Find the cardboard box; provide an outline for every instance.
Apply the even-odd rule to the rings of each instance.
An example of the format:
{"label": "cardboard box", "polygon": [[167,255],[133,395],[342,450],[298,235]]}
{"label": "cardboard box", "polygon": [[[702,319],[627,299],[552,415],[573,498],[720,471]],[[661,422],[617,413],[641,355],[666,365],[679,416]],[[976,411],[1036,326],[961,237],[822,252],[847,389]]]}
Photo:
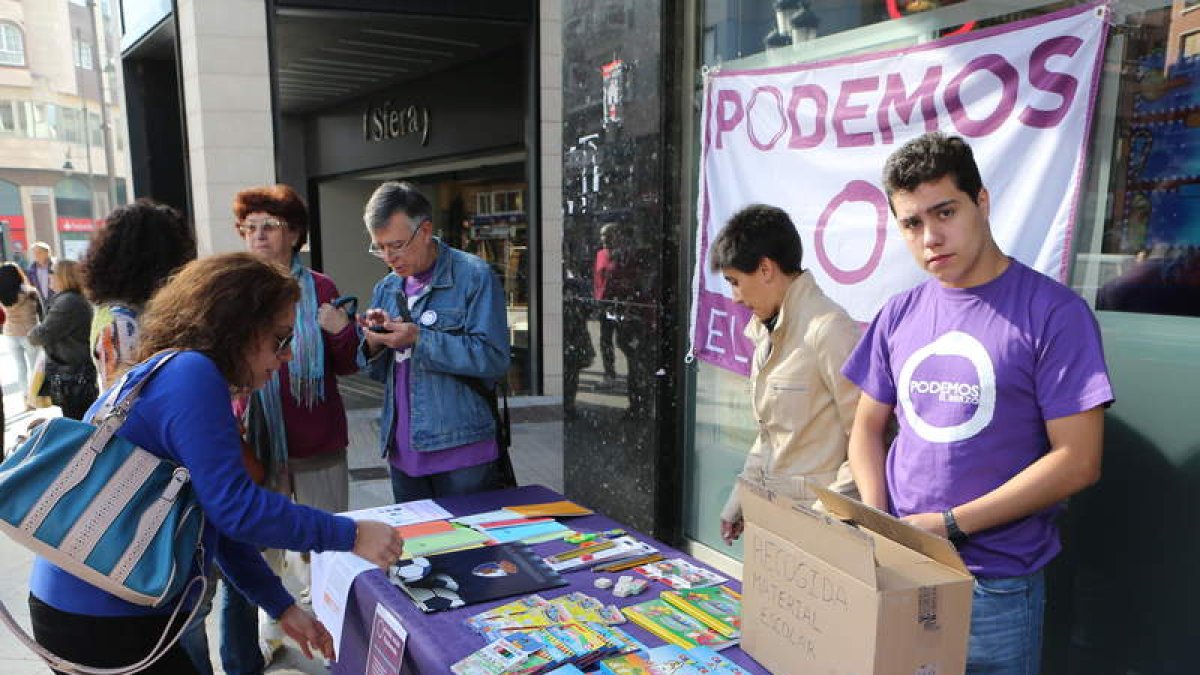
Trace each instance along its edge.
{"label": "cardboard box", "polygon": [[855,501],[819,487],[810,486],[828,513],[822,513],[741,478],[739,485],[745,522],[742,648],[773,673],[798,673],[828,675],[902,674],[907,675],[958,675],[965,667],[974,581],[950,542]]}

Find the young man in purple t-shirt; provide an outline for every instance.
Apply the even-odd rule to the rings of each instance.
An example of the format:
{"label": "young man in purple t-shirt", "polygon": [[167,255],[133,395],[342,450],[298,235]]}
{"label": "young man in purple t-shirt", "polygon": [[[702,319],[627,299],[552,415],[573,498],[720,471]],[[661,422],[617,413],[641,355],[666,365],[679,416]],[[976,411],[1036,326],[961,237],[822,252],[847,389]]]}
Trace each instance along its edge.
{"label": "young man in purple t-shirt", "polygon": [[[1100,470],[1104,407],[1113,401],[1096,320],[1083,300],[1068,288],[1006,256],[993,240],[988,219],[990,202],[971,151],[962,139],[932,132],[909,142],[887,160],[883,183],[894,215],[913,258],[932,278],[892,298],[878,314],[842,370],[862,391],[849,443],[850,464],[864,501],[954,542],[976,579],[967,670],[974,673],[1038,673],[1045,593],[1042,569],[1061,549],[1054,520],[1064,499],[1097,481]],[[883,436],[893,411],[900,429],[888,451]]]}

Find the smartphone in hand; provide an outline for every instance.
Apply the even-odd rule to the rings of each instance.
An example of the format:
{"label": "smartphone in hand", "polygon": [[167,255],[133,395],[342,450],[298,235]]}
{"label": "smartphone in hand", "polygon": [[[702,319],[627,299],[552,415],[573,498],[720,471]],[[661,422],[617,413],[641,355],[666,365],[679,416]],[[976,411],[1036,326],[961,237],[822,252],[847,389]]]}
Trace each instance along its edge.
{"label": "smartphone in hand", "polygon": [[364,319],[368,330],[377,333],[391,333],[392,331],[384,327],[385,322],[389,321],[389,316],[385,310],[378,308],[373,308],[367,310],[364,314]]}

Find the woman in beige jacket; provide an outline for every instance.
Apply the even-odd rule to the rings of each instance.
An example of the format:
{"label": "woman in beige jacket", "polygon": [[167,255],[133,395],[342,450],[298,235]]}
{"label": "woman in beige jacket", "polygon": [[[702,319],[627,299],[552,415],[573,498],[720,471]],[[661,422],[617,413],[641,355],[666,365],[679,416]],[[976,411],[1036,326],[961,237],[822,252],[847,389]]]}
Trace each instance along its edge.
{"label": "woman in beige jacket", "polygon": [[19,266],[13,263],[4,263],[0,268],[0,302],[4,307],[7,317],[3,325],[4,339],[9,343],[12,356],[15,362],[21,391],[28,395],[29,378],[33,371],[37,352],[29,341],[29,333],[38,323],[41,312],[41,301],[37,290],[30,285],[24,273]]}
{"label": "woman in beige jacket", "polygon": [[[713,271],[719,271],[732,287],[734,301],[753,312],[744,334],[755,343],[750,382],[753,413],[759,430],[740,476],[797,500],[812,502],[815,498],[805,483],[812,482],[858,498],[847,460],[848,439],[860,390],[839,372],[861,335],[858,327],[842,308],[827,297],[801,265],[802,249],[798,234],[786,211],[767,205],[752,205],[736,213],[712,244],[710,260]],[[721,536],[728,545],[740,536],[743,526],[739,496],[736,484],[721,515]]]}

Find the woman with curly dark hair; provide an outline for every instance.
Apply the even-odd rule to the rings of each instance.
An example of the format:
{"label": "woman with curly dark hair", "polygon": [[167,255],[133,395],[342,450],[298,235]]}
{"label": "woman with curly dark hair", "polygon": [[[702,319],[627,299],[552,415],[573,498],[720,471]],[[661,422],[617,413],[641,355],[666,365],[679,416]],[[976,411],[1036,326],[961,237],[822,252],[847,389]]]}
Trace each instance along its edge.
{"label": "woman with curly dark hair", "polygon": [[82,269],[87,295],[95,306],[90,335],[90,345],[101,388],[106,388],[137,361],[139,328],[138,317],[149,298],[175,270],[196,257],[196,244],[193,234],[178,212],[168,206],[144,200],[117,208],[108,217],[104,226],[91,244]]}

